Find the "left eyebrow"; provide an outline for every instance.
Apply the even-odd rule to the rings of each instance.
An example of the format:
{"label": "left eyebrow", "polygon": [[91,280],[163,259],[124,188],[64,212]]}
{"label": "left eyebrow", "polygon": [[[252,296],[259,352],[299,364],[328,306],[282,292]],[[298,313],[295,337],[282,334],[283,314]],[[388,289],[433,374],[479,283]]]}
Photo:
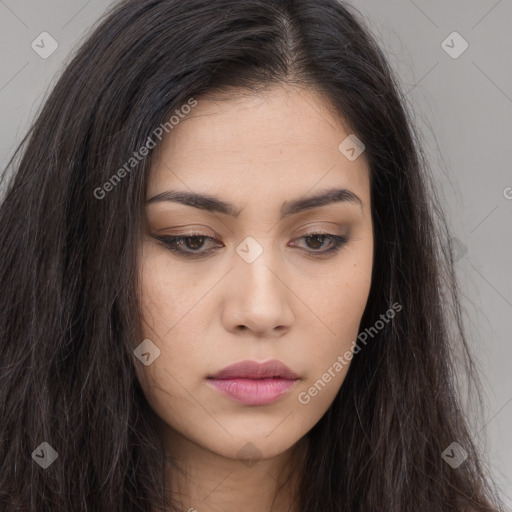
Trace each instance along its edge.
{"label": "left eyebrow", "polygon": [[[186,191],[173,191],[169,190],[161,193],[147,200],[146,204],[169,201],[174,202],[212,212],[222,213],[236,218],[241,214],[241,209],[214,196],[206,194],[202,194]],[[280,215],[281,219],[301,212],[307,210],[341,202],[347,202],[360,205],[361,209],[365,206],[363,202],[354,192],[344,188],[326,189],[312,196],[304,197],[284,202],[281,208]]]}

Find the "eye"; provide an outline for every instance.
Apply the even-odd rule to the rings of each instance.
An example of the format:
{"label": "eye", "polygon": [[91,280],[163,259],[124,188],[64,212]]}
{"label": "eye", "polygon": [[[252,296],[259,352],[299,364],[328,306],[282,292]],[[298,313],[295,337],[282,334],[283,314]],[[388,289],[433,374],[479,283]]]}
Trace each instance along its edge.
{"label": "eye", "polygon": [[161,241],[164,246],[173,252],[191,257],[204,256],[214,251],[211,249],[206,251],[200,249],[204,248],[205,242],[218,242],[213,238],[197,233],[192,233],[187,235],[172,236],[168,235],[153,235],[155,239]]}
{"label": "eye", "polygon": [[[205,256],[215,251],[215,246],[220,247],[223,245],[214,238],[198,233],[191,233],[187,235],[178,235],[174,236],[168,235],[153,235],[154,238],[158,240],[168,249],[177,254],[183,255],[189,258]],[[324,233],[310,233],[295,240],[305,240],[307,246],[304,250],[309,256],[320,257],[329,254],[333,254],[339,251],[349,240],[347,236]],[[210,242],[214,247],[204,251],[205,244],[207,247]],[[327,240],[329,244],[325,250],[325,244]],[[298,246],[294,241],[291,246]]]}
{"label": "eye", "polygon": [[[311,256],[321,256],[338,252],[349,240],[347,236],[324,233],[310,233],[298,239],[299,240],[305,239],[307,247],[304,252]],[[326,239],[330,242],[330,244],[327,249],[318,250],[325,246]]]}

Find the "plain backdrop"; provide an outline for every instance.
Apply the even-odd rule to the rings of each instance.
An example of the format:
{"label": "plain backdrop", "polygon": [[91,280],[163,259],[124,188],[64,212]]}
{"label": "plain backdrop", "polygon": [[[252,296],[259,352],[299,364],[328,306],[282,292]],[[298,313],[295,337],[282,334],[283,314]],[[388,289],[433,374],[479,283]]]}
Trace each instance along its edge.
{"label": "plain backdrop", "polygon": [[[356,0],[352,2],[363,15],[397,73],[414,113],[417,125],[449,218],[451,235],[457,240],[457,271],[463,292],[463,302],[471,345],[481,371],[487,408],[484,418],[472,422],[471,428],[478,443],[485,447],[485,461],[501,489],[506,502],[512,506],[512,269],[512,30],[512,0],[495,0]],[[111,5],[108,0],[0,0],[0,37],[1,51],[0,82],[0,168],[4,169],[9,159],[71,53]],[[45,59],[31,45],[45,37],[46,51],[58,43],[58,48]],[[57,43],[51,41],[43,32],[48,33]]]}

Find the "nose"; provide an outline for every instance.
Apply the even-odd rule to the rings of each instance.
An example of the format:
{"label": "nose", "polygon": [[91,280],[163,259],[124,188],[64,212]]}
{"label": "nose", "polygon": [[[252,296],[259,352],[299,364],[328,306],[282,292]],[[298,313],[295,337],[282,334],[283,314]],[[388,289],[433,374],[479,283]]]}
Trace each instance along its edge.
{"label": "nose", "polygon": [[235,267],[228,275],[229,280],[226,285],[224,307],[222,314],[222,319],[225,329],[236,334],[247,330],[259,337],[279,337],[289,330],[294,320],[294,316],[290,302],[293,298],[292,283],[287,283],[285,274],[272,263],[265,250],[255,261],[249,263],[236,256]]}

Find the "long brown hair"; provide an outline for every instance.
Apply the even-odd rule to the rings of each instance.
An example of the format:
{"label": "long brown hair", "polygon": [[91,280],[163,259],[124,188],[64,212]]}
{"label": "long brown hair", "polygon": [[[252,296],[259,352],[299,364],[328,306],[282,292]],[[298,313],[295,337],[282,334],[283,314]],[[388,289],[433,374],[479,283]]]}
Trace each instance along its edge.
{"label": "long brown hair", "polygon": [[[360,330],[368,329],[395,302],[403,307],[354,358],[332,406],[308,434],[311,446],[302,470],[301,505],[303,511],[484,512],[504,510],[469,431],[456,384],[456,372],[464,372],[478,390],[478,377],[466,342],[448,232],[403,94],[380,49],[354,8],[338,0],[127,0],[113,6],[71,60],[6,169],[13,168],[0,209],[0,507],[2,511],[105,512],[148,511],[156,507],[178,510],[164,491],[164,457],[148,405],[137,380],[138,363],[133,354],[133,340],[140,339],[137,271],[150,155],[139,160],[115,182],[109,181],[176,109],[207,92],[235,87],[257,93],[260,87],[287,82],[318,89],[365,146],[371,172],[372,213],[375,229],[375,253],[372,286]],[[38,453],[52,454],[45,441],[59,456],[46,470],[35,462]],[[468,455],[458,467],[446,462],[450,447]],[[101,199],[97,189],[109,190]]]}

